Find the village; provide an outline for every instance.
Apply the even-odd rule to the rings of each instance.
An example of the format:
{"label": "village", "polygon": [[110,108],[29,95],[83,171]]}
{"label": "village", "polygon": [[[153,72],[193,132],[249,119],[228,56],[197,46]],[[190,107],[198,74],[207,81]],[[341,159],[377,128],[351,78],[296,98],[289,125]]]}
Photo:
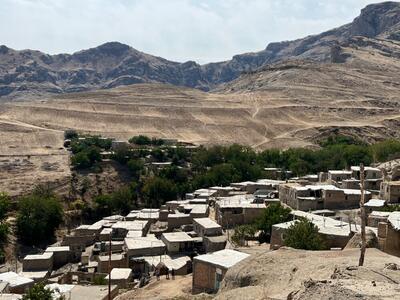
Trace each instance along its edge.
{"label": "village", "polygon": [[[255,241],[245,241],[240,246],[232,240],[235,227],[252,223],[262,216],[268,206],[279,205],[290,209],[291,220],[273,225],[269,242],[262,251],[273,251],[285,245],[285,232],[299,219],[307,219],[315,225],[331,251],[338,251],[351,247],[358,247],[357,238],[361,233],[360,216],[361,180],[365,186],[364,195],[367,225],[366,230],[370,240],[376,240],[374,247],[393,256],[400,256],[400,213],[389,208],[400,203],[400,171],[396,169],[390,173],[378,167],[365,167],[364,174],[360,174],[360,166],[353,166],[347,170],[331,170],[300,177],[290,177],[291,173],[278,168],[264,168],[268,178],[255,181],[233,182],[227,186],[215,186],[196,190],[192,193],[186,193],[184,199],[168,201],[159,208],[144,208],[132,211],[126,215],[110,215],[92,224],[84,224],[72,229],[58,242],[41,253],[26,255],[22,260],[22,270],[13,270],[0,274],[1,293],[0,299],[21,299],[23,294],[36,283],[42,282],[58,296],[67,299],[113,299],[125,291],[140,289],[164,276],[172,281],[179,276],[192,276],[191,294],[216,293],[227,271],[236,264],[250,256],[251,251],[245,251],[259,244]],[[158,164],[156,168],[163,168],[166,164]],[[282,172],[288,179],[282,181]]]}

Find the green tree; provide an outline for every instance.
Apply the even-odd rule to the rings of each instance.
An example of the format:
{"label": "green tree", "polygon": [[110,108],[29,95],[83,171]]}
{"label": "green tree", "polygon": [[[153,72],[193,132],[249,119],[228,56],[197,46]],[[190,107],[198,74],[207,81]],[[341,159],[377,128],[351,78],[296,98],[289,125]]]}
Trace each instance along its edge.
{"label": "green tree", "polygon": [[254,238],[257,231],[256,226],[252,225],[240,225],[234,228],[234,233],[232,236],[232,240],[235,244],[239,246],[243,246],[246,245],[247,241],[252,239]]}
{"label": "green tree", "polygon": [[46,288],[44,283],[38,283],[28,290],[28,291],[22,298],[22,300],[53,300],[54,293],[55,292],[51,290],[47,288]]}
{"label": "green tree", "polygon": [[319,233],[319,230],[317,226],[307,219],[303,218],[295,221],[287,230],[284,235],[284,244],[289,247],[297,249],[312,250],[322,250],[326,249],[324,241]]}
{"label": "green tree", "polygon": [[43,197],[41,194],[34,194],[25,197],[20,200],[17,215],[16,226],[17,224],[17,234],[22,242],[28,245],[39,245],[52,239],[55,231],[61,223],[63,219],[63,211],[60,202],[56,197],[52,196]]}
{"label": "green tree", "polygon": [[139,159],[130,159],[127,163],[127,165],[133,177],[137,179],[139,178],[141,173],[144,169],[144,162]]}
{"label": "green tree", "polygon": [[90,159],[85,151],[81,151],[83,152],[78,152],[78,153],[72,156],[71,161],[72,165],[76,167],[78,169],[82,169],[89,168],[91,165]]}
{"label": "green tree", "polygon": [[152,141],[151,140],[149,137],[142,135],[138,135],[140,136],[135,136],[130,139],[129,140],[130,143],[138,145],[150,145]]}
{"label": "green tree", "polygon": [[158,208],[166,202],[172,200],[176,199],[177,195],[177,189],[175,184],[171,181],[167,179],[155,176],[151,178],[147,179],[143,186],[142,193],[147,205],[153,208]]}
{"label": "green tree", "polygon": [[272,204],[265,208],[260,218],[256,222],[257,229],[262,231],[260,237],[262,241],[269,241],[270,239],[272,227],[273,225],[286,222],[290,220],[291,216],[290,214],[291,210],[285,207],[280,204]]}
{"label": "green tree", "polygon": [[69,129],[64,132],[64,138],[66,139],[70,139],[70,140],[78,138],[78,134],[76,130]]}

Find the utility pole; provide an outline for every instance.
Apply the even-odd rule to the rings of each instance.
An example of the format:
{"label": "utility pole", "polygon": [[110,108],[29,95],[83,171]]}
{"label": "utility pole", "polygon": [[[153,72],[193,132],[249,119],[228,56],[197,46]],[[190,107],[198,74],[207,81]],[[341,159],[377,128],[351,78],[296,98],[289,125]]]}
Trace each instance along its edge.
{"label": "utility pole", "polygon": [[112,237],[111,239],[111,234],[110,232],[109,239],[109,247],[108,252],[109,256],[108,265],[109,274],[108,279],[108,300],[111,300],[111,253],[112,253],[111,249],[111,245]]}
{"label": "utility pole", "polygon": [[366,249],[366,234],[365,230],[366,224],[365,225],[366,220],[365,205],[364,207],[365,199],[365,186],[364,169],[364,165],[360,163],[360,178],[361,196],[360,201],[361,221],[361,240],[362,244],[361,245],[361,249],[359,261],[359,266],[363,266],[364,262],[365,255]]}

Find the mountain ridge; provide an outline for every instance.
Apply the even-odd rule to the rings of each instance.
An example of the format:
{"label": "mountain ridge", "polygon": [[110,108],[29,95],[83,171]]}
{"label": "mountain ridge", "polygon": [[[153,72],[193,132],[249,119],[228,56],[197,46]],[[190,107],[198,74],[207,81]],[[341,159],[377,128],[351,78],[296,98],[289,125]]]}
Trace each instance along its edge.
{"label": "mountain ridge", "polygon": [[76,52],[72,54],[63,54],[49,55],[36,50],[14,50],[5,46],[0,46],[0,97],[15,98],[31,97],[36,95],[49,94],[58,94],[108,88],[139,83],[164,83],[200,89],[204,91],[209,91],[221,85],[236,79],[243,73],[256,70],[266,65],[292,59],[310,59],[314,61],[323,63],[331,61],[333,48],[351,38],[357,36],[362,36],[370,38],[378,37],[395,40],[400,40],[400,2],[383,2],[383,3],[367,5],[353,22],[322,33],[291,41],[276,42],[268,44],[264,50],[235,55],[231,60],[201,65],[193,61],[189,61],[182,63],[172,61],[145,53],[118,42],[109,42],[96,47]]}

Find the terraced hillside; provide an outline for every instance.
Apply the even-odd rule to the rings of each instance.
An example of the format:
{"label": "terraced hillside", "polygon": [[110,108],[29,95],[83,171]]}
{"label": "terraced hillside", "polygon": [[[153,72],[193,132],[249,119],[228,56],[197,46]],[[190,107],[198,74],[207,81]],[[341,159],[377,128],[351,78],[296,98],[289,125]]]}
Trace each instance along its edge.
{"label": "terraced hillside", "polygon": [[[292,56],[243,75],[207,93],[200,90],[158,83],[133,85],[89,92],[73,93],[54,96],[39,96],[33,100],[0,104],[0,190],[22,191],[38,181],[52,179],[63,180],[69,176],[68,154],[63,148],[63,130],[71,129],[125,140],[134,135],[143,134],[156,137],[173,138],[203,145],[241,143],[258,149],[300,147],[316,147],[320,138],[334,132],[355,136],[370,142],[387,138],[400,138],[400,44],[398,3],[391,3],[368,7],[352,26],[371,30],[362,36],[346,35],[337,42],[323,43],[330,35],[315,36],[315,44],[307,44],[313,52],[323,47],[324,60],[310,60],[303,56]],[[373,27],[361,25],[372,20],[378,28],[376,34],[371,34]],[[345,25],[347,32],[354,32]],[[389,10],[390,18],[384,18]]]}

